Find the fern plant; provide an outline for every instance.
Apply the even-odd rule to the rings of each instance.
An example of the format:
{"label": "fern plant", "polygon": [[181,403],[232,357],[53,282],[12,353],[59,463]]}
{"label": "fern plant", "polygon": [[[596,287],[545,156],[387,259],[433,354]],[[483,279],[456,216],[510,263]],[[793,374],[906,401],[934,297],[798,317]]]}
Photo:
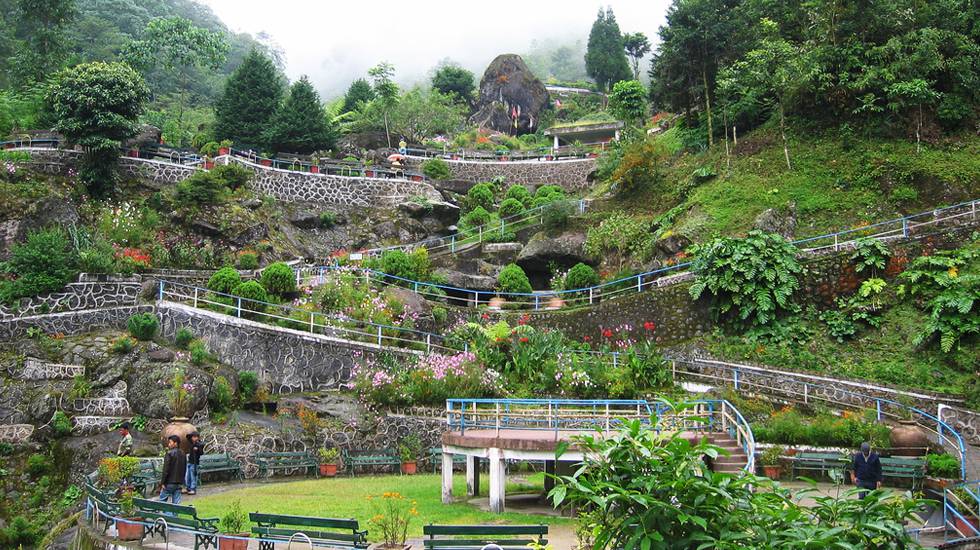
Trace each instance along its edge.
{"label": "fern plant", "polygon": [[851,260],[855,262],[855,270],[860,273],[870,269],[872,276],[876,276],[878,270],[883,270],[889,257],[891,256],[891,252],[883,242],[877,239],[870,237],[863,237],[855,240],[855,251],[851,256]]}
{"label": "fern plant", "polygon": [[975,240],[966,246],[956,250],[938,252],[932,255],[916,258],[902,275],[904,294],[918,299],[917,304],[930,315],[923,329],[912,342],[920,346],[938,336],[940,348],[944,353],[949,353],[966,338],[980,333],[980,288],[980,247]]}

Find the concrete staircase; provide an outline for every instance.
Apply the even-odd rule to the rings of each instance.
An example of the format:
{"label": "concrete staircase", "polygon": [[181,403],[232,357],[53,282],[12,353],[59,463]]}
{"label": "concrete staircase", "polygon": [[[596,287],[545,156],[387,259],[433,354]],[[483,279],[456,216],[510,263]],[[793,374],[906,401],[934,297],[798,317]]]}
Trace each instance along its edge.
{"label": "concrete staircase", "polygon": [[712,461],[712,470],[716,472],[735,473],[739,473],[745,468],[747,461],[747,457],[741,446],[732,438],[725,434],[712,434],[710,438],[711,443],[723,449],[729,453],[728,456],[720,456]]}

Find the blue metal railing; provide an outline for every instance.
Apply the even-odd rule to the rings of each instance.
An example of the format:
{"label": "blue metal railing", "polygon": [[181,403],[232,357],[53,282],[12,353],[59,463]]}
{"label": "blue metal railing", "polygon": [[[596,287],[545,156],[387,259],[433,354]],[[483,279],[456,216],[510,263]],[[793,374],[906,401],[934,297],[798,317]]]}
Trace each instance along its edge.
{"label": "blue metal railing", "polygon": [[587,158],[593,158],[607,146],[606,142],[598,142],[579,146],[539,147],[531,149],[519,150],[498,149],[493,151],[489,150],[466,150],[457,148],[453,149],[448,148],[442,149],[411,147],[405,148],[405,154],[410,157],[427,158],[439,158],[447,160],[504,162],[511,161],[556,161]]}
{"label": "blue metal railing", "polygon": [[[967,481],[951,487],[946,487],[943,491],[943,516],[946,529],[946,540],[959,540],[980,537],[980,485],[980,481]],[[959,536],[949,537],[951,532]]]}

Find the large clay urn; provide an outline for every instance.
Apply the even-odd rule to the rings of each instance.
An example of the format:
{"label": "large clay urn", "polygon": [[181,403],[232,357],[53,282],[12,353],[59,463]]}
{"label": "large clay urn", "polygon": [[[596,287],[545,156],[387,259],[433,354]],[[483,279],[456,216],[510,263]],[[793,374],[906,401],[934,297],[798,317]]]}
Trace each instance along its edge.
{"label": "large clay urn", "polygon": [[180,448],[186,454],[190,452],[190,442],[187,437],[190,434],[197,431],[196,427],[190,423],[188,418],[184,417],[173,417],[169,423],[164,427],[161,433],[161,440],[164,446],[166,446],[166,441],[172,435],[177,435],[180,439]]}
{"label": "large clay urn", "polygon": [[892,428],[890,435],[890,445],[892,449],[892,454],[896,456],[921,456],[926,454],[930,446],[930,441],[928,436],[925,431],[911,420],[900,420],[898,426]]}

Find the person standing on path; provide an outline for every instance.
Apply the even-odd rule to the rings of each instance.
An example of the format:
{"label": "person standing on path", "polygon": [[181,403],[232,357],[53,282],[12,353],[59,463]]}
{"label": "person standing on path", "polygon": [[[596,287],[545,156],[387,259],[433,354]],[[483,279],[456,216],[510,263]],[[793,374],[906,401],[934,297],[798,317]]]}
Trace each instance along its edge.
{"label": "person standing on path", "polygon": [[881,463],[877,453],[872,452],[869,442],[862,442],[860,452],[854,455],[852,473],[851,477],[854,484],[858,487],[865,490],[859,492],[859,498],[864,499],[870,490],[874,490],[880,488],[883,477]]}
{"label": "person standing on path", "polygon": [[130,426],[129,422],[124,422],[120,425],[119,433],[121,437],[116,454],[120,457],[130,456],[132,454],[133,446],[133,437],[130,432]]}
{"label": "person standing on path", "polygon": [[179,504],[181,499],[181,487],[185,480],[186,474],[186,457],[179,447],[180,439],[178,435],[170,435],[167,440],[168,452],[164,455],[163,470],[161,480],[161,489],[159,500],[165,502],[170,498],[173,504]]}
{"label": "person standing on path", "polygon": [[197,432],[193,432],[187,436],[190,443],[190,452],[187,456],[187,463],[185,485],[185,492],[189,495],[195,495],[199,480],[199,471],[200,459],[204,452],[204,445],[200,438],[200,436]]}
{"label": "person standing on path", "polygon": [[407,152],[407,144],[404,138],[402,139],[401,139],[398,145],[398,149],[400,154],[405,155]]}

